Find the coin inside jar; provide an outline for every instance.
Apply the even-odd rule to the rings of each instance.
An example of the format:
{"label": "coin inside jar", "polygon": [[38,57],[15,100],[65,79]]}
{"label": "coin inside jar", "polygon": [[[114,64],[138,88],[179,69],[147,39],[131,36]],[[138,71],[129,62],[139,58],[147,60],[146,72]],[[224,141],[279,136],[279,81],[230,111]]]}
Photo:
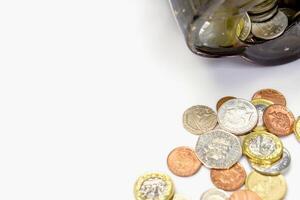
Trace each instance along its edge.
{"label": "coin inside jar", "polygon": [[233,191],[238,189],[242,187],[245,182],[247,174],[244,168],[241,164],[237,163],[229,169],[220,169],[222,170],[212,169],[211,172],[211,179],[213,183],[217,188],[227,191]]}
{"label": "coin inside jar", "polygon": [[292,133],[293,131],[293,127],[295,119],[293,114],[286,107],[282,105],[277,105],[276,104],[269,106],[265,111],[263,117],[264,123],[268,131],[278,136],[286,136]]}
{"label": "coin inside jar", "polygon": [[283,94],[280,92],[274,89],[263,89],[258,91],[253,95],[252,100],[257,99],[265,99],[270,101],[274,103],[274,104],[278,104],[286,106],[286,100]]}
{"label": "coin inside jar", "polygon": [[247,12],[241,19],[237,26],[237,29],[236,34],[241,41],[246,41],[249,36],[251,32],[252,25],[251,20]]}
{"label": "coin inside jar", "polygon": [[187,147],[178,147],[173,150],[169,155],[167,159],[167,163],[168,167],[172,173],[178,176],[185,177],[191,176],[195,174],[199,170],[202,165],[195,152],[191,148]]}
{"label": "coin inside jar", "polygon": [[229,199],[230,200],[262,200],[255,192],[248,190],[239,190],[241,191],[237,191],[233,192]]}
{"label": "coin inside jar", "polygon": [[213,188],[213,189],[208,190],[202,194],[202,195],[200,199],[201,200],[226,200],[228,199],[228,195],[223,191],[222,190]]}

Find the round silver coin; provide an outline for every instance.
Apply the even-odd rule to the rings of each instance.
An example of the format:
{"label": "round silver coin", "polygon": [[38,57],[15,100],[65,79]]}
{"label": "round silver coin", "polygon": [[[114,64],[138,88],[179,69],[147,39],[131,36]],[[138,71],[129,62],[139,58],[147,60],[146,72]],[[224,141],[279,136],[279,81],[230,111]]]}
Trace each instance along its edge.
{"label": "round silver coin", "polygon": [[191,133],[194,134],[198,135],[204,133],[213,129],[217,124],[217,116],[215,112],[210,108],[206,106],[201,105],[197,105],[190,108],[184,112],[183,117],[183,124],[185,129]]}
{"label": "round silver coin", "polygon": [[253,163],[250,160],[249,162],[252,168],[258,172],[262,174],[269,175],[273,176],[281,174],[283,171],[289,167],[291,161],[291,157],[290,154],[287,149],[284,148],[282,157],[280,160],[269,166],[260,165]]}
{"label": "round silver coin", "polygon": [[253,8],[249,10],[249,13],[252,14],[258,14],[266,12],[270,10],[278,4],[278,0],[267,0],[262,3],[258,5],[257,5]]}
{"label": "round silver coin", "polygon": [[233,99],[224,103],[220,108],[218,112],[218,120],[220,127],[236,135],[242,135],[246,133],[251,131],[256,125],[258,121],[258,113],[254,105],[250,102],[246,100],[242,99]]}
{"label": "round silver coin", "polygon": [[252,34],[256,37],[262,39],[269,40],[274,39],[278,37],[283,34],[288,25],[288,19],[286,15],[283,12],[279,11],[278,12],[273,18],[268,21],[259,23],[252,23]]}
{"label": "round silver coin", "polygon": [[195,149],[198,157],[200,160],[206,167],[216,169],[227,169],[231,167],[239,161],[242,155],[242,148],[238,137],[224,130],[217,129],[200,135]]}
{"label": "round silver coin", "polygon": [[210,189],[203,193],[200,199],[201,200],[227,200],[229,197],[225,191],[218,189],[212,188],[214,189]]}
{"label": "round silver coin", "polygon": [[258,15],[252,15],[251,17],[251,21],[254,22],[264,22],[270,19],[276,15],[278,11],[278,6],[276,6],[276,7],[269,11],[269,12]]}
{"label": "round silver coin", "polygon": [[251,32],[251,29],[252,25],[251,20],[248,14],[246,13],[242,18],[239,24],[238,25],[237,29],[239,33],[238,32],[238,37],[241,41],[245,41],[247,39]]}

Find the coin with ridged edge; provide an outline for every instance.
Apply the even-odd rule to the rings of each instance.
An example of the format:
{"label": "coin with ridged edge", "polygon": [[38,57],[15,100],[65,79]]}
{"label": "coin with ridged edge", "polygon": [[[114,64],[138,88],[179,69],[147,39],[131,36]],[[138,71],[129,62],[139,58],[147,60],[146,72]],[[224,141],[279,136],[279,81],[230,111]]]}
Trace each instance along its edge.
{"label": "coin with ridged edge", "polygon": [[227,193],[222,190],[213,188],[214,189],[210,189],[203,193],[200,199],[201,200],[227,200],[228,198],[228,197]]}
{"label": "coin with ridged edge", "polygon": [[248,14],[246,12],[245,14],[241,19],[237,26],[237,30],[236,33],[238,37],[241,41],[246,41],[249,36],[251,32],[252,25],[251,20]]}

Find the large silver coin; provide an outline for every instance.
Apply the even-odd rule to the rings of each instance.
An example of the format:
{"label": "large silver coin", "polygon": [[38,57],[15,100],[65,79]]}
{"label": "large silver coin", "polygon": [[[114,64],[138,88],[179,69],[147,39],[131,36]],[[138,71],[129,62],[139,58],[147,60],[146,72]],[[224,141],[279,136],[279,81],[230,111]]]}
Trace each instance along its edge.
{"label": "large silver coin", "polygon": [[258,121],[258,113],[254,105],[248,101],[243,99],[233,99],[224,103],[220,108],[218,112],[218,120],[220,127],[236,135],[242,135],[246,133],[251,131],[256,125]]}
{"label": "large silver coin", "polygon": [[288,19],[286,15],[283,12],[279,11],[278,12],[273,18],[268,21],[259,23],[252,23],[252,34],[258,38],[268,40],[274,39],[278,37],[283,34],[288,25]]}
{"label": "large silver coin", "polygon": [[245,41],[247,39],[251,32],[251,29],[252,25],[251,20],[248,14],[246,13],[242,18],[240,22],[237,26],[237,34],[238,38],[242,41]]}
{"label": "large silver coin", "polygon": [[239,161],[242,155],[242,150],[240,142],[238,137],[224,130],[217,129],[200,135],[195,149],[199,159],[206,167],[216,169],[227,169],[229,168]]}
{"label": "large silver coin", "polygon": [[276,7],[269,11],[270,12],[263,13],[259,15],[252,15],[251,17],[251,21],[254,22],[263,22],[267,21],[276,15],[278,11],[278,6],[276,6]]}
{"label": "large silver coin", "polygon": [[217,117],[215,112],[210,108],[206,106],[198,105],[190,108],[184,112],[183,119],[183,124],[185,129],[193,134],[199,135],[200,134],[204,133],[211,130],[216,126],[217,122]]}
{"label": "large silver coin", "polygon": [[213,189],[215,188],[208,190],[202,194],[201,198],[199,199],[202,200],[227,200],[229,197],[224,191],[219,189]]}
{"label": "large silver coin", "polygon": [[278,161],[269,166],[270,165],[264,166],[265,165],[260,165],[253,163],[250,160],[249,162],[252,168],[256,170],[258,172],[262,174],[268,175],[272,175],[273,176],[281,174],[283,171],[289,167],[291,160],[291,158],[290,154],[287,149],[284,148],[282,158]]}

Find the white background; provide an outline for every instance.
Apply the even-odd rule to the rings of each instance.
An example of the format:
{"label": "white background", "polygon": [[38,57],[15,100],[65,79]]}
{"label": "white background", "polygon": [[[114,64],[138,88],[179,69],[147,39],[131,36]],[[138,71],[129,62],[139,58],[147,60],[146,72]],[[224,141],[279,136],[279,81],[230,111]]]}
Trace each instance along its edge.
{"label": "white background", "polygon": [[[197,138],[184,130],[181,121],[182,114],[185,109],[196,104],[202,104],[214,107],[220,96],[231,95],[249,99],[256,90],[267,87],[276,88],[286,95],[289,107],[296,115],[300,115],[300,100],[299,86],[300,74],[299,61],[278,67],[262,67],[247,63],[238,58],[210,59],[195,56],[187,48],[174,20],[168,4],[165,0],[100,1],[96,0],[54,0],[50,1],[27,0],[0,1],[0,200],[66,200],[133,199],[133,185],[137,177],[145,172],[154,171],[169,172],[166,166],[166,157],[173,148],[184,145],[194,147]],[[196,176],[189,178],[178,178],[172,175],[178,192],[197,200],[203,191],[212,187],[209,177],[209,171],[203,167]],[[293,135],[283,140],[293,157],[292,166],[286,176],[289,186],[288,200],[294,200],[296,195],[300,195],[298,184],[300,161],[300,145],[296,141]]]}

